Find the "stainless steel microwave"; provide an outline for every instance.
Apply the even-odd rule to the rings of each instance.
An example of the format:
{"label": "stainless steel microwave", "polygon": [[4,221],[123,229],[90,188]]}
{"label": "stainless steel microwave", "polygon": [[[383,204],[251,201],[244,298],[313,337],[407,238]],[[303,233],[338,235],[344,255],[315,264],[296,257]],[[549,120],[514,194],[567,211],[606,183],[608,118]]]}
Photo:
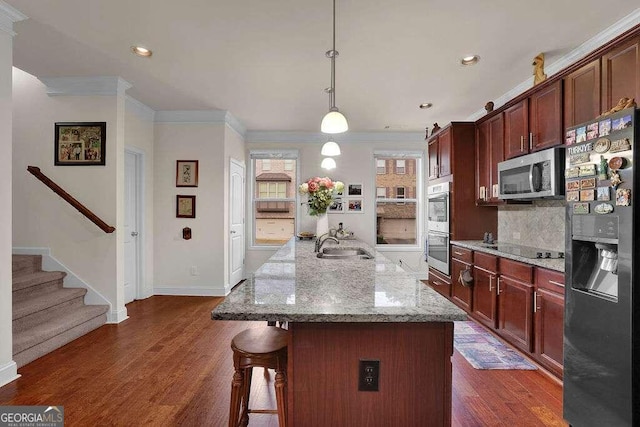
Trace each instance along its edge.
{"label": "stainless steel microwave", "polygon": [[498,163],[498,174],[499,198],[507,200],[512,199],[559,198],[564,198],[564,181],[565,147],[556,147],[526,155]]}

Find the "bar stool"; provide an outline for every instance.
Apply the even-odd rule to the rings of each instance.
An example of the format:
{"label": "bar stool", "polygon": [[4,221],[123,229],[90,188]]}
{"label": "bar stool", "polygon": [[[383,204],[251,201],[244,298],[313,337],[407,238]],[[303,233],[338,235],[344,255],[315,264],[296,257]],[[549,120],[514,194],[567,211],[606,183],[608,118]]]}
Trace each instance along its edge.
{"label": "bar stool", "polygon": [[[286,330],[273,326],[248,329],[234,336],[231,343],[235,371],[232,382],[229,421],[229,427],[247,426],[249,419],[249,413],[261,413],[278,414],[279,427],[286,427],[287,405],[286,384],[287,344],[288,339]],[[249,409],[249,401],[253,367],[262,367],[266,369],[272,369],[276,370],[275,387],[277,406],[277,410],[257,409]]]}

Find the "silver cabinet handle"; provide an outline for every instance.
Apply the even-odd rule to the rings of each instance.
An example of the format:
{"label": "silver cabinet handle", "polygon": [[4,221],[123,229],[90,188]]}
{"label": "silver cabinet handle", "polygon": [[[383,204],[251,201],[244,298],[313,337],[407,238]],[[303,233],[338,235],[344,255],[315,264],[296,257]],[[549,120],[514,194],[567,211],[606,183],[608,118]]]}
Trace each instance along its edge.
{"label": "silver cabinet handle", "polygon": [[521,142],[521,146],[520,151],[523,152],[524,150],[524,137],[525,136],[521,135],[520,142]]}
{"label": "silver cabinet handle", "polygon": [[529,134],[529,151],[532,151],[533,145],[533,134],[531,131]]}
{"label": "silver cabinet handle", "polygon": [[555,281],[549,280],[549,283],[559,286],[564,287],[564,285],[565,284],[561,283]]}
{"label": "silver cabinet handle", "polygon": [[465,255],[461,252],[455,251],[454,251],[454,254],[461,256]]}
{"label": "silver cabinet handle", "polygon": [[500,287],[500,277],[498,277],[497,280],[497,295],[500,295],[501,292]]}
{"label": "silver cabinet handle", "polygon": [[489,290],[491,293],[493,289],[492,282],[493,276],[489,276],[489,281],[490,279],[489,286]]}
{"label": "silver cabinet handle", "polygon": [[538,296],[537,291],[534,291],[533,304],[534,302],[533,312],[535,313],[539,310],[537,302],[537,298]]}
{"label": "silver cabinet handle", "polygon": [[131,236],[135,237],[138,236],[139,233],[135,231],[133,231],[132,233],[131,231]]}

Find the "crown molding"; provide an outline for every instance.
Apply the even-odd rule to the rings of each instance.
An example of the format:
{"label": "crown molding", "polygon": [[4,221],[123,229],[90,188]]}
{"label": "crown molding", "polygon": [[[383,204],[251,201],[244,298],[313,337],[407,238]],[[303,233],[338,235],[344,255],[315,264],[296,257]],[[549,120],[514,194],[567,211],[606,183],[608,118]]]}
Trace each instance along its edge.
{"label": "crown molding", "polygon": [[3,1],[0,1],[0,31],[8,34],[13,37],[17,34],[13,30],[13,23],[28,19],[28,17],[19,11]]}
{"label": "crown molding", "polygon": [[245,126],[231,113],[227,110],[162,110],[155,113],[155,123],[199,123],[226,124],[240,135],[244,137],[247,131]]}
{"label": "crown molding", "polygon": [[76,96],[99,95],[116,95],[123,94],[128,89],[132,87],[130,83],[119,77],[109,76],[97,76],[93,77],[38,77],[46,85],[48,96]]}
{"label": "crown molding", "polygon": [[[581,59],[600,47],[611,41],[625,32],[640,24],[640,7],[601,32],[597,34],[551,64],[545,70],[548,76],[552,76]],[[509,101],[533,87],[533,77],[530,77],[506,93],[494,100],[494,109],[497,109]],[[482,107],[464,120],[467,121],[476,121],[486,115],[486,110]]]}
{"label": "crown molding", "polygon": [[127,94],[125,96],[125,108],[129,109],[136,115],[143,120],[151,122],[154,122],[155,114],[155,110],[154,110],[145,104]]}
{"label": "crown molding", "polygon": [[[289,131],[247,131],[245,139],[246,143],[313,143],[326,142],[330,135],[319,132]],[[339,143],[354,143],[363,142],[372,143],[381,142],[385,143],[392,142],[409,142],[424,143],[424,132],[348,132],[341,134],[334,134],[333,139]]]}

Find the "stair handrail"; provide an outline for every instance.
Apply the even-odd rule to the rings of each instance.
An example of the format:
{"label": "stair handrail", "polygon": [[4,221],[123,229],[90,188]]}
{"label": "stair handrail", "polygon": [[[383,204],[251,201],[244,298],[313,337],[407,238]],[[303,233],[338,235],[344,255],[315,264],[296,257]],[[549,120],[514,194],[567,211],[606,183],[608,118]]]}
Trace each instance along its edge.
{"label": "stair handrail", "polygon": [[81,203],[69,194],[58,185],[40,171],[40,168],[35,166],[28,166],[27,170],[48,187],[95,224],[106,233],[111,233],[115,231],[115,227],[109,225]]}

